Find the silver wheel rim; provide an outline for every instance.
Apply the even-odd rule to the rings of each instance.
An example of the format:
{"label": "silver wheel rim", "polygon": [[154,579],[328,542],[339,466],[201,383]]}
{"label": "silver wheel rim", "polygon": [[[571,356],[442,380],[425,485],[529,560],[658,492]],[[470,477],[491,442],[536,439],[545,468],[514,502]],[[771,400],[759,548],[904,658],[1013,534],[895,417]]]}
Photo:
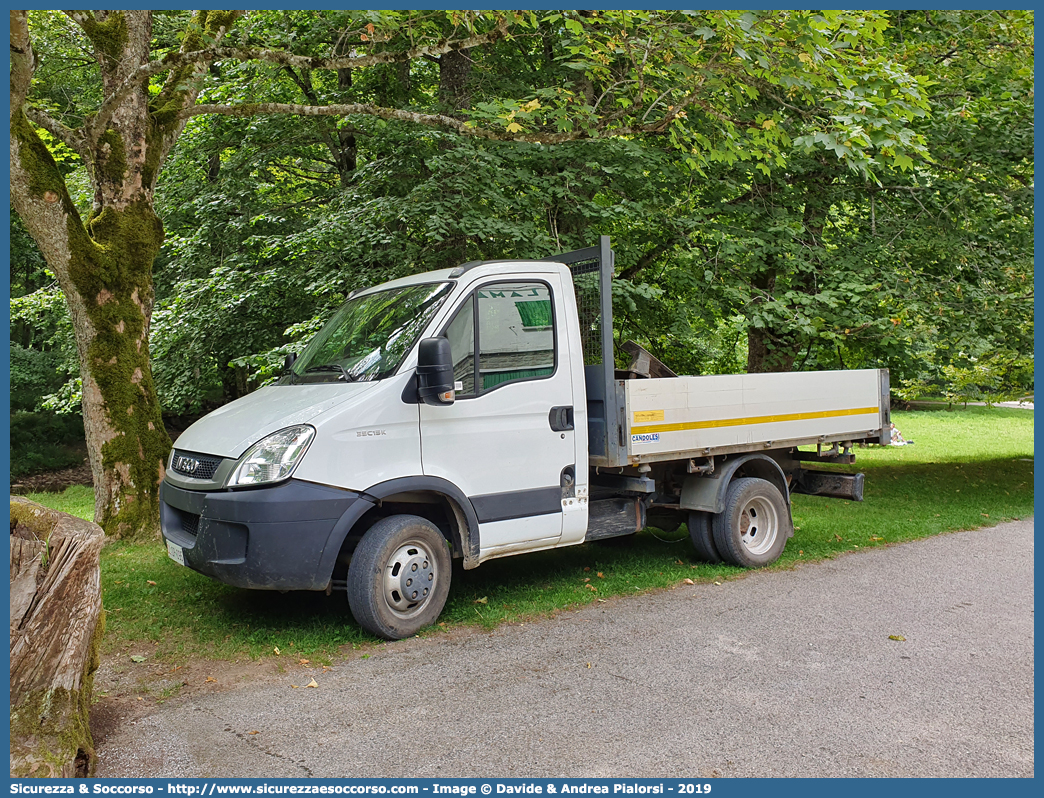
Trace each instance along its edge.
{"label": "silver wheel rim", "polygon": [[416,541],[409,541],[397,549],[387,562],[384,573],[384,596],[389,609],[400,618],[410,618],[423,611],[433,593],[438,577],[438,569],[434,558],[423,543]]}
{"label": "silver wheel rim", "polygon": [[766,554],[772,547],[776,540],[779,530],[779,517],[776,509],[770,501],[763,497],[757,496],[747,501],[744,505],[738,517],[741,544],[750,555],[758,556]]}

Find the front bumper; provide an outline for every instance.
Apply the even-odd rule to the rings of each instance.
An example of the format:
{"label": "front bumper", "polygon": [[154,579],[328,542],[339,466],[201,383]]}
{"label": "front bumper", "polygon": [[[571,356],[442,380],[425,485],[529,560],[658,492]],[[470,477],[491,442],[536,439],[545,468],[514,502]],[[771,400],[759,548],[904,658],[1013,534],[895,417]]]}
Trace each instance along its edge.
{"label": "front bumper", "polygon": [[181,547],[188,567],[229,585],[246,588],[288,590],[324,590],[328,585],[346,526],[373,504],[358,493],[291,479],[274,487],[234,491],[194,491],[182,489],[164,481],[160,489],[161,530],[164,540]]}

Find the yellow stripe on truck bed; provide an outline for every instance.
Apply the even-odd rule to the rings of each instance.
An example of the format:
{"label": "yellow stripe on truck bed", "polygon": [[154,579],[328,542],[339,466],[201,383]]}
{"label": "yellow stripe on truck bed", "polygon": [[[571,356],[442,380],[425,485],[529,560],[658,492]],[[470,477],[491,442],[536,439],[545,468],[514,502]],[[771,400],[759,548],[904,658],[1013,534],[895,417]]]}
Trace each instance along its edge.
{"label": "yellow stripe on truck bed", "polygon": [[858,408],[751,417],[639,426],[632,427],[630,431],[632,435],[651,433],[693,430],[789,421],[871,414],[879,414],[879,407]]}

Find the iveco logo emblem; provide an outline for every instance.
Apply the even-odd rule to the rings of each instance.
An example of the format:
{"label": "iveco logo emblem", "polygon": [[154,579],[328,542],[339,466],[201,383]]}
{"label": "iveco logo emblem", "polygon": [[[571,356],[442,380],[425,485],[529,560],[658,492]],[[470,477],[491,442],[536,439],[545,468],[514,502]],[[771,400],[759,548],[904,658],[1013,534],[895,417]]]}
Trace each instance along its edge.
{"label": "iveco logo emblem", "polygon": [[183,473],[190,474],[195,473],[201,462],[196,459],[184,456],[178,456],[175,463],[175,469]]}

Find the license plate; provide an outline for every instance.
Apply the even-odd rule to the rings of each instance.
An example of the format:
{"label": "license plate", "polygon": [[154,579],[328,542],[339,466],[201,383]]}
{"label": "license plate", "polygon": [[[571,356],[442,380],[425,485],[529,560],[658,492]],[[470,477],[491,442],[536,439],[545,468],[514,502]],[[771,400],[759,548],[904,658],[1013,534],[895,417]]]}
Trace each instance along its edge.
{"label": "license plate", "polygon": [[184,557],[183,549],[182,547],[167,541],[167,549],[169,557],[178,564],[184,566],[186,565]]}

